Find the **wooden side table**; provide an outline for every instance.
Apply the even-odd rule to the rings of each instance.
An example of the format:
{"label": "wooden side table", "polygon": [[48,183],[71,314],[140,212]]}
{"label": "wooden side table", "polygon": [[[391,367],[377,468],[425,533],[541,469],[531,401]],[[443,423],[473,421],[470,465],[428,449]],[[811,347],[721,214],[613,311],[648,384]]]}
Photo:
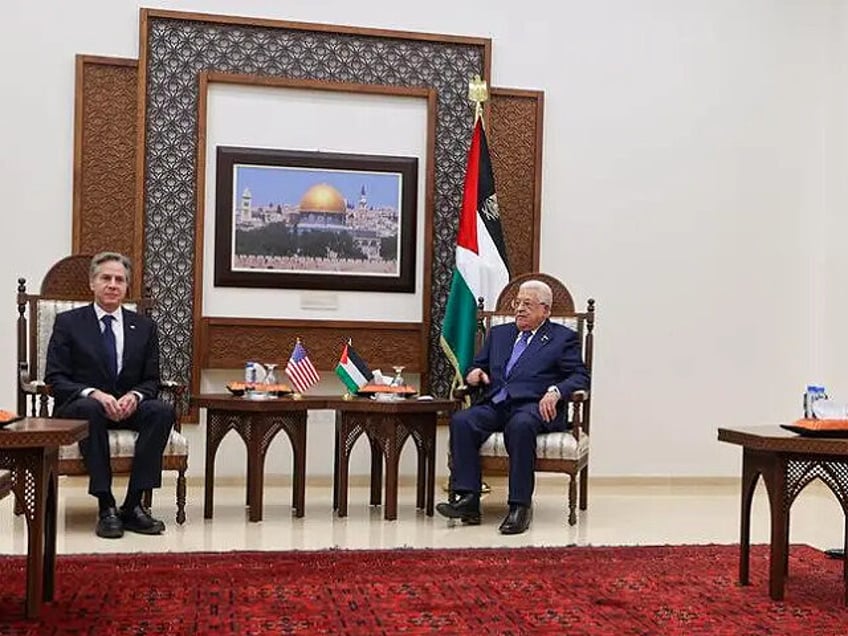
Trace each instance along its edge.
{"label": "wooden side table", "polygon": [[28,528],[26,614],[29,619],[39,617],[42,602],[52,600],[54,595],[57,516],[57,467],[59,447],[77,442],[88,436],[88,422],[83,420],[43,418],[25,418],[0,429],[0,467],[11,470],[12,487],[18,503],[22,505]]}
{"label": "wooden side table", "polygon": [[327,408],[336,410],[336,463],[334,473],[334,507],[341,518],[348,514],[349,459],[353,446],[362,434],[367,435],[372,450],[371,505],[380,504],[381,465],[385,460],[385,520],[397,519],[398,473],[401,450],[410,436],[414,441],[418,455],[417,492],[416,507],[424,510],[428,516],[433,516],[434,505],[436,428],[438,413],[455,410],[457,403],[451,399],[380,401],[363,398],[346,399],[327,399]]}
{"label": "wooden side table", "polygon": [[245,443],[247,451],[247,500],[250,521],[260,521],[262,517],[265,457],[271,442],[280,431],[285,431],[291,443],[294,458],[292,504],[297,517],[304,516],[305,494],[307,410],[325,408],[323,398],[306,397],[296,400],[289,397],[263,400],[253,400],[226,394],[202,394],[191,398],[192,407],[207,408],[205,484],[204,518],[211,519],[213,514],[214,478],[215,457],[219,446],[227,432],[234,429]]}
{"label": "wooden side table", "polygon": [[[753,496],[758,477],[762,475],[768,494],[771,516],[769,592],[772,599],[781,601],[784,596],[785,578],[788,574],[789,514],[791,506],[800,492],[813,480],[818,479],[825,483],[837,498],[845,515],[844,547],[848,548],[848,439],[803,437],[775,426],[735,429],[718,428],[718,440],[739,445],[743,448],[741,503],[739,580],[742,585],[749,585],[750,515]],[[844,601],[848,606],[848,559],[844,564],[843,576],[845,588]]]}

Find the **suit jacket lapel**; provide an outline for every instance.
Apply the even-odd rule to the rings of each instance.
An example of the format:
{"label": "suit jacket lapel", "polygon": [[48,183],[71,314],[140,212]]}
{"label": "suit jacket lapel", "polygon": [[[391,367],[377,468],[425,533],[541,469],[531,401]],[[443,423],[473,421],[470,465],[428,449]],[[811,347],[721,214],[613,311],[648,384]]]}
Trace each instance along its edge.
{"label": "suit jacket lapel", "polygon": [[138,343],[138,333],[136,315],[130,313],[122,308],[124,342],[121,369],[125,369],[129,355]]}

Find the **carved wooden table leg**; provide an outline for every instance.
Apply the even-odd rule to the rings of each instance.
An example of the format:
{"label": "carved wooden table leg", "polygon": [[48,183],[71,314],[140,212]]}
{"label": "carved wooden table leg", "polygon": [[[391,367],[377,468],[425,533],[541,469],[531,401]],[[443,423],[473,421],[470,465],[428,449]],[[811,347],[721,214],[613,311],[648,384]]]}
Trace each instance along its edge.
{"label": "carved wooden table leg", "polygon": [[359,414],[349,413],[337,413],[337,470],[333,480],[337,487],[337,513],[339,517],[346,517],[348,513],[348,497],[350,453],[357,439],[363,434],[364,430],[360,424]]}
{"label": "carved wooden table leg", "polygon": [[436,457],[435,453],[437,413],[421,413],[411,417],[407,416],[406,425],[410,428],[410,433],[416,445],[418,456],[417,491],[417,505],[419,509],[424,508],[427,516],[433,516],[434,512]]}
{"label": "carved wooden table leg", "polygon": [[397,520],[399,463],[402,447],[409,434],[401,422],[390,416],[382,416],[372,427],[378,429],[385,459],[386,468],[385,483],[385,502],[384,519],[389,520]]}
{"label": "carved wooden table leg", "polygon": [[235,426],[235,420],[238,416],[232,416],[227,413],[209,409],[207,413],[206,446],[206,455],[204,479],[204,518],[211,519],[213,515],[215,457],[221,442],[228,431]]}
{"label": "carved wooden table leg", "polygon": [[305,403],[297,403],[297,408],[292,408],[292,402],[274,402],[260,403],[223,398],[216,396],[205,397],[193,398],[201,407],[207,408],[206,456],[204,518],[211,518],[213,510],[214,472],[216,454],[222,440],[230,430],[235,430],[245,444],[247,451],[246,503],[248,507],[250,521],[261,521],[263,514],[264,480],[264,467],[268,448],[277,434],[284,430],[289,438],[293,452],[292,506],[297,517],[302,517],[305,511],[306,445],[307,409]]}
{"label": "carved wooden table leg", "polygon": [[45,455],[46,487],[45,516],[45,537],[43,601],[53,601],[55,584],[56,539],[57,531],[58,509],[58,448],[46,449]]}
{"label": "carved wooden table leg", "polygon": [[341,418],[341,413],[335,412],[334,435],[334,455],[333,478],[333,511],[339,510],[339,478],[340,472],[339,461],[339,457],[341,450],[340,436]]}
{"label": "carved wooden table leg", "polygon": [[[285,430],[290,438],[295,456],[294,469],[296,474],[298,469],[305,470],[304,464],[305,460],[306,412],[299,413],[272,414],[243,414],[236,424],[236,428],[246,443],[247,449],[249,496],[248,505],[250,522],[261,521],[263,514],[264,466],[268,448],[275,437],[281,430]],[[293,481],[294,489],[302,488],[304,480],[299,480],[296,475]],[[296,506],[297,516],[303,516],[303,504],[301,500],[299,510]],[[302,499],[302,492],[293,496]]]}
{"label": "carved wooden table leg", "polygon": [[786,484],[785,459],[772,455],[763,460],[764,467],[763,478],[766,483],[769,496],[771,514],[770,563],[769,585],[770,597],[774,600],[783,600],[785,588],[785,564],[788,557],[788,506],[786,500]]}
{"label": "carved wooden table leg", "polygon": [[[53,592],[53,568],[55,564],[55,494],[49,504],[47,492],[51,475],[55,475],[56,449],[34,448],[17,448],[4,451],[10,466],[15,468],[12,472],[12,487],[27,522],[27,536],[28,546],[27,557],[26,616],[30,618],[38,618],[43,600],[51,600]],[[50,590],[46,588],[45,567],[50,567]],[[48,548],[44,545],[49,541],[54,542]],[[47,528],[51,526],[53,531],[48,534]],[[46,519],[52,513],[52,519]]]}
{"label": "carved wooden table leg", "polygon": [[754,465],[747,449],[744,449],[743,456],[741,494],[740,541],[739,580],[741,585],[750,585],[749,573],[750,555],[750,521],[752,501],[759,473]]}
{"label": "carved wooden table leg", "polygon": [[368,437],[371,450],[371,467],[370,490],[370,505],[377,506],[382,503],[383,462],[383,455],[379,441],[370,436]]}
{"label": "carved wooden table leg", "polygon": [[282,426],[288,437],[291,445],[293,454],[292,505],[295,512],[295,516],[299,518],[304,516],[305,508],[306,455],[307,433],[307,415],[304,411],[299,413],[288,413],[279,416],[282,420]]}

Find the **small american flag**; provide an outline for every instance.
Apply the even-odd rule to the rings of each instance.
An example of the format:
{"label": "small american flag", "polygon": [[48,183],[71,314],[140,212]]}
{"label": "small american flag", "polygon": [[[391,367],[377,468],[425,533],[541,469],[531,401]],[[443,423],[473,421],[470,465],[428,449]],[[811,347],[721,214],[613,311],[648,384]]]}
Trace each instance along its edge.
{"label": "small american flag", "polygon": [[315,384],[320,380],[320,376],[311,362],[305,349],[298,340],[287,364],[285,370],[295,391],[302,393]]}

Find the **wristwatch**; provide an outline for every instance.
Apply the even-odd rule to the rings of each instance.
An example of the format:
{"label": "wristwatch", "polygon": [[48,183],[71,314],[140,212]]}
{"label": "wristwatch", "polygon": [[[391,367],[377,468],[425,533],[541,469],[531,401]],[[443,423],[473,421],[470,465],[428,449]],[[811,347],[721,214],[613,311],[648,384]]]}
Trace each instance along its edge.
{"label": "wristwatch", "polygon": [[552,385],[547,388],[547,392],[550,393],[555,393],[557,396],[557,398],[561,398],[561,394],[559,389],[556,385]]}

